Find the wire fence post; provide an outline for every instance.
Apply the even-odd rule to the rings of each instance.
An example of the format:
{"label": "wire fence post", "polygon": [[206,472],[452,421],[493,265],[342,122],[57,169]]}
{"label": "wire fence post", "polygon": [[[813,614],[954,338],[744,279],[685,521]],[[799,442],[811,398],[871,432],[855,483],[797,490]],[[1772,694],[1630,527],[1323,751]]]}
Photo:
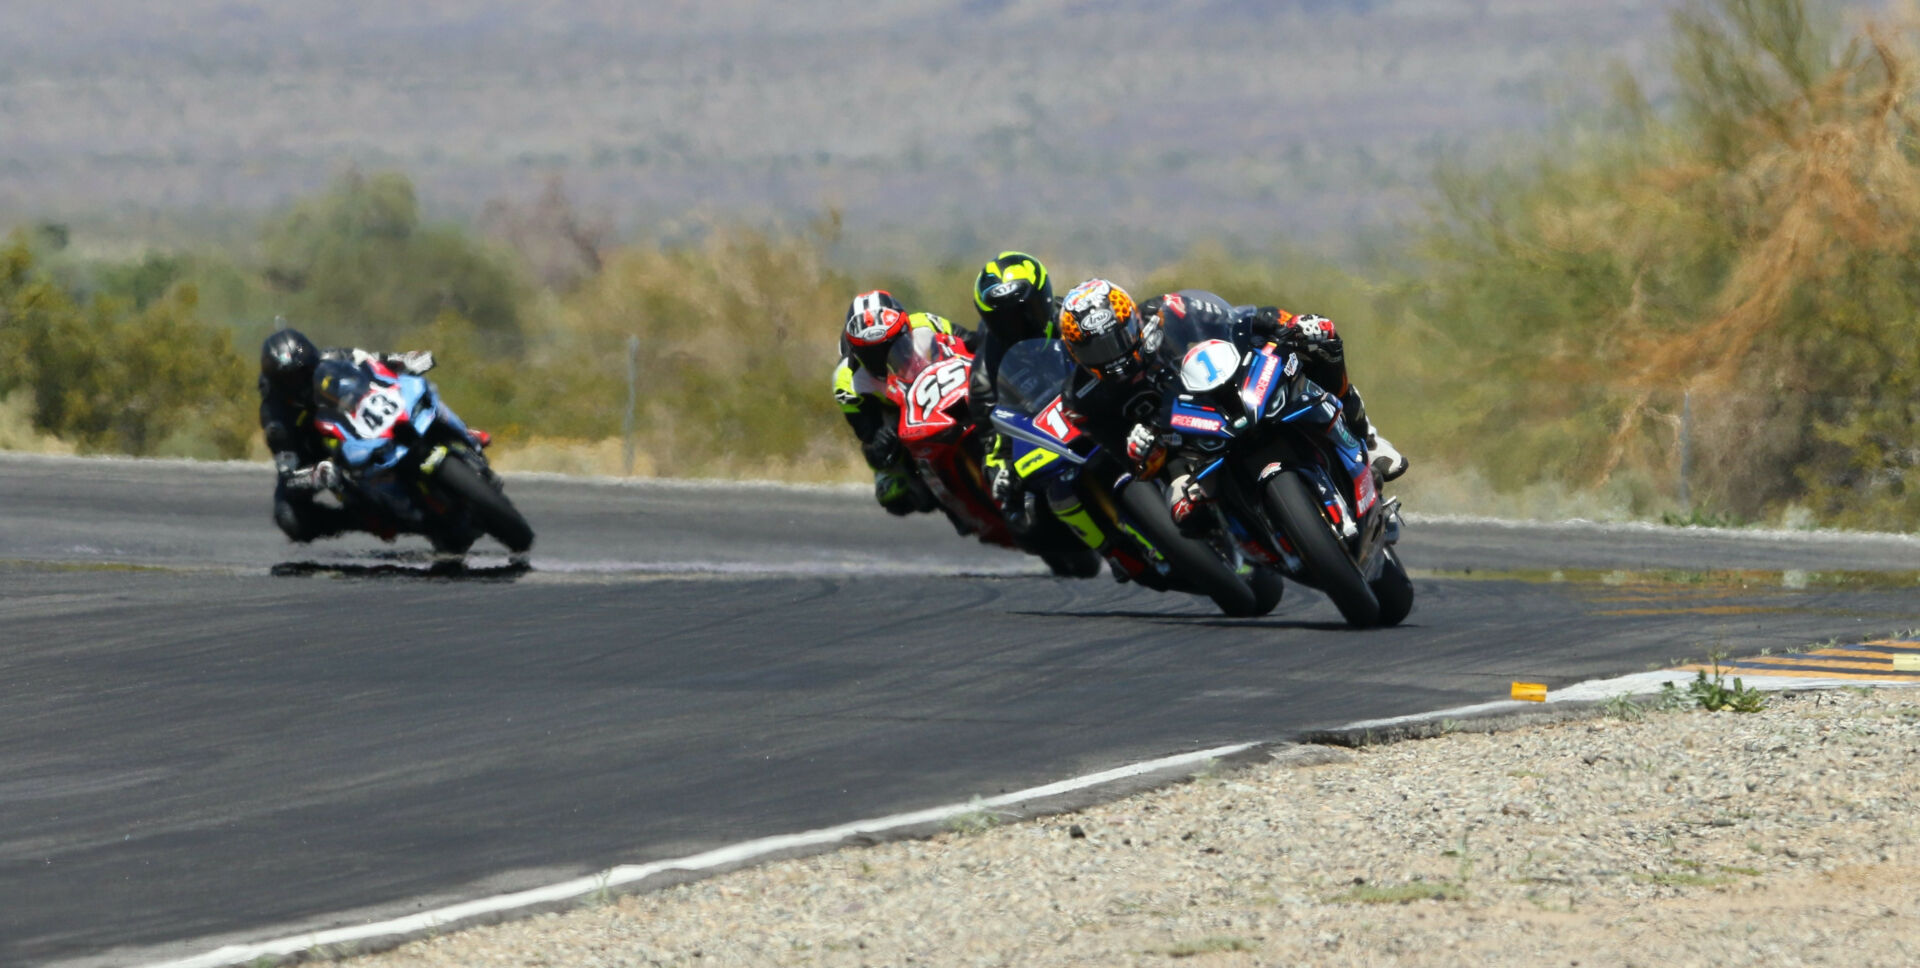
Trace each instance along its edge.
{"label": "wire fence post", "polygon": [[635,452],[634,447],[635,414],[637,402],[638,356],[640,341],[637,335],[630,335],[627,344],[627,376],[628,396],[623,428],[623,448],[624,472],[626,476],[632,476],[634,471]]}
{"label": "wire fence post", "polygon": [[1690,473],[1692,417],[1691,404],[1691,390],[1683,391],[1683,406],[1680,425],[1678,494],[1680,507],[1683,514],[1691,512],[1689,479]]}

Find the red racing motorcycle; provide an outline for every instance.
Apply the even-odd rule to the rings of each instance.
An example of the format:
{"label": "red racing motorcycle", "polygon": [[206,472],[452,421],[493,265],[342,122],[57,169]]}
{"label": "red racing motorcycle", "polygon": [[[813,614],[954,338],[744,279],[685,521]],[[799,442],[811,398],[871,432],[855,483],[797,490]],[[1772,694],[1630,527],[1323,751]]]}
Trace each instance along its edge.
{"label": "red racing motorcycle", "polygon": [[984,472],[985,451],[980,429],[970,421],[967,410],[973,356],[958,337],[916,328],[895,341],[889,356],[886,394],[897,411],[897,438],[917,467],[919,477],[954,519],[970,528],[982,542],[1025,550],[1041,558],[1057,576],[1092,577],[1103,571],[1103,559],[1043,507],[1031,502],[1010,518],[993,502]]}

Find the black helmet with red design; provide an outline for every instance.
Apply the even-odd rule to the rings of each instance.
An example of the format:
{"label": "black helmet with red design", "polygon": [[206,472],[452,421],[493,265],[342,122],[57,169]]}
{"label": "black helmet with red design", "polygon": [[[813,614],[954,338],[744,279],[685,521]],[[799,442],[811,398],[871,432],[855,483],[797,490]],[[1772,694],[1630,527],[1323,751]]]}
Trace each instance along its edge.
{"label": "black helmet with red design", "polygon": [[1138,306],[1126,291],[1108,280],[1091,279],[1073,288],[1064,299],[1060,315],[1060,336],[1074,360],[1099,380],[1128,380],[1143,371],[1160,345],[1162,333],[1158,319],[1144,319]]}
{"label": "black helmet with red design", "polygon": [[842,334],[843,352],[857,360],[868,373],[884,378],[889,350],[893,342],[908,329],[908,320],[904,305],[886,290],[874,290],[857,295],[850,304]]}

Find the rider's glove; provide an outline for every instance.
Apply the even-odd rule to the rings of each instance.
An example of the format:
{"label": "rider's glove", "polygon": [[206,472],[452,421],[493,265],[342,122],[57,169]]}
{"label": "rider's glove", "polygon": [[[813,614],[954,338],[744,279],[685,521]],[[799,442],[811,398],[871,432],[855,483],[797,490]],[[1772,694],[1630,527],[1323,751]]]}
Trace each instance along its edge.
{"label": "rider's glove", "polygon": [[989,464],[988,468],[990,493],[993,501],[1003,512],[1007,511],[1014,499],[1018,483],[1018,479],[1012,468],[1003,462]]}
{"label": "rider's glove", "polygon": [[393,359],[405,370],[414,375],[423,375],[434,367],[435,361],[431,351],[421,350],[403,352],[395,355]]}
{"label": "rider's glove", "polygon": [[308,480],[312,489],[316,491],[330,491],[339,487],[342,482],[342,475],[337,465],[332,460],[322,460],[307,471]]}
{"label": "rider's glove", "polygon": [[1296,341],[1309,356],[1330,363],[1343,362],[1343,350],[1333,321],[1325,317],[1311,314],[1297,316],[1289,328]]}
{"label": "rider's glove", "polygon": [[863,454],[871,468],[881,469],[893,466],[899,462],[900,450],[897,434],[892,427],[882,425],[862,447]]}
{"label": "rider's glove", "polygon": [[1213,497],[1202,480],[1197,479],[1191,475],[1181,475],[1173,480],[1170,485],[1170,512],[1175,524],[1184,527],[1189,524],[1189,519],[1196,509],[1212,501]]}
{"label": "rider's glove", "polygon": [[1159,442],[1158,436],[1153,429],[1141,422],[1133,427],[1126,440],[1126,448],[1128,456],[1136,466],[1143,466],[1147,464]]}
{"label": "rider's glove", "polygon": [[1325,317],[1313,314],[1305,314],[1295,317],[1293,324],[1304,342],[1318,344],[1327,342],[1337,337],[1337,332],[1332,321]]}

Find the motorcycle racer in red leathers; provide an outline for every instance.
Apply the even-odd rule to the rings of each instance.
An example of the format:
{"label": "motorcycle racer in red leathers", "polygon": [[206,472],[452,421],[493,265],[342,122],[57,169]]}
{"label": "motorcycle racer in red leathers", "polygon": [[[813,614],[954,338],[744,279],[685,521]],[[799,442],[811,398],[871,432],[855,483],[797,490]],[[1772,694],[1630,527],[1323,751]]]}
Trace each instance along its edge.
{"label": "motorcycle racer in red leathers", "polygon": [[849,305],[840,340],[841,356],[833,375],[833,398],[860,444],[863,457],[874,473],[876,501],[889,513],[898,516],[931,511],[940,505],[918,477],[898,442],[895,426],[898,411],[886,399],[887,359],[894,342],[907,333],[922,329],[937,333],[964,336],[945,318],[926,312],[908,313],[903,303],[883,289],[858,294]]}

